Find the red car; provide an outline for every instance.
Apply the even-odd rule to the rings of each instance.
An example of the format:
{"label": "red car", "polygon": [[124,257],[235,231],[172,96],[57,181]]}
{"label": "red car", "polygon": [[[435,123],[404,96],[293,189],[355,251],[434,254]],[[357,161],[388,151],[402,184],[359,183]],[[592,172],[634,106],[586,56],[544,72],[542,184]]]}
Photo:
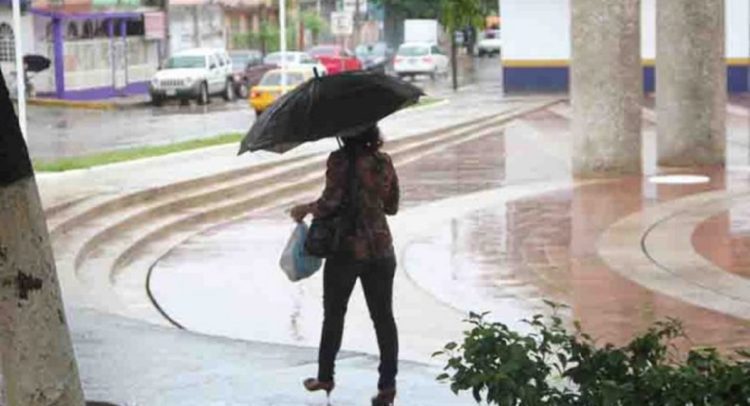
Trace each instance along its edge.
{"label": "red car", "polygon": [[320,45],[310,49],[308,53],[320,61],[326,68],[329,74],[334,74],[346,71],[353,71],[362,69],[361,61],[350,51],[340,46],[334,45]]}

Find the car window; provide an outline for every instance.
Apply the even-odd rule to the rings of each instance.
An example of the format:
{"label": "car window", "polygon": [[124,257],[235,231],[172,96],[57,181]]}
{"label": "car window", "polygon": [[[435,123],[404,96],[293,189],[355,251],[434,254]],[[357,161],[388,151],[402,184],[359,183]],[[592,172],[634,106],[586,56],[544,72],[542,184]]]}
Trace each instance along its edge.
{"label": "car window", "polygon": [[333,46],[318,46],[311,49],[310,48],[309,54],[315,57],[326,56],[332,56],[337,55],[337,48]]}
{"label": "car window", "polygon": [[247,66],[251,64],[255,64],[253,59],[251,55],[247,54],[231,54],[231,61],[235,68],[239,68]]}
{"label": "car window", "polygon": [[[281,82],[282,76],[280,71],[273,71],[265,74],[260,82],[260,86],[281,86]],[[287,72],[287,85],[293,86],[301,83],[305,81],[305,77],[303,73],[299,72]]]}
{"label": "car window", "polygon": [[485,31],[484,35],[483,35],[485,39],[499,39],[500,37],[500,31],[498,30],[488,30],[490,31]]}
{"label": "car window", "polygon": [[432,54],[437,55],[442,54],[441,49],[436,46],[432,46],[431,50],[432,52]]}
{"label": "car window", "polygon": [[[266,64],[279,65],[281,62],[281,54],[280,52],[277,52],[267,55],[264,61]],[[285,59],[287,64],[288,63],[295,63],[296,60],[294,55],[287,53]]]}
{"label": "car window", "polygon": [[399,47],[398,55],[403,56],[415,57],[416,56],[427,56],[430,52],[430,48],[426,46],[418,45],[408,45]]}
{"label": "car window", "polygon": [[202,56],[175,56],[170,58],[167,62],[166,67],[167,69],[196,68],[204,68],[206,64],[205,58]]}

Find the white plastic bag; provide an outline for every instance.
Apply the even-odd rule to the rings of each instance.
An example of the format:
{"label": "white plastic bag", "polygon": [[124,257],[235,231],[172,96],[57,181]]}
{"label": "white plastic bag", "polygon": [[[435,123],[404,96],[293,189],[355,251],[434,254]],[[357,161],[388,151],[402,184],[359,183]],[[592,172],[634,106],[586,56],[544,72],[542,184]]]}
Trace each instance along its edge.
{"label": "white plastic bag", "polygon": [[290,281],[298,281],[311,276],[321,268],[322,263],[321,259],[310,255],[305,252],[305,239],[309,228],[305,222],[301,222],[296,225],[293,231],[280,258],[280,266]]}

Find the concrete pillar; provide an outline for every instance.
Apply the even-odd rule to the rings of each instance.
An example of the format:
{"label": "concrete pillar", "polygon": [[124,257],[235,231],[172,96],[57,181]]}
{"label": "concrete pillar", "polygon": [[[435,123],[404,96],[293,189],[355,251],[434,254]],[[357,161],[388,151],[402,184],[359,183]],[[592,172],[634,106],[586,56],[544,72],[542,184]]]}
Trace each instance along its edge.
{"label": "concrete pillar", "polygon": [[0,71],[0,164],[0,349],[2,353],[2,371],[6,406],[83,406],[84,400],[49,239],[46,223],[29,157],[3,77]]}
{"label": "concrete pillar", "polygon": [[727,88],[726,81],[724,0],[657,0],[656,100],[658,117],[657,121],[658,137],[657,148],[659,166],[704,166],[725,164],[725,123]]}
{"label": "concrete pillar", "polygon": [[571,100],[573,113],[572,128],[574,143],[572,154],[573,173],[578,177],[602,177],[641,173],[641,136],[642,72],[640,50],[640,0],[603,1],[599,0],[571,0],[572,18]]}

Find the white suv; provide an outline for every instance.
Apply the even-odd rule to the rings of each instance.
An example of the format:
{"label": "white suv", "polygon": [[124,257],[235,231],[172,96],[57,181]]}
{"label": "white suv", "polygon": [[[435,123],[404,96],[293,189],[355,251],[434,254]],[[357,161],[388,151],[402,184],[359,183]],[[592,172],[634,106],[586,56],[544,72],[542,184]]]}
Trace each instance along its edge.
{"label": "white suv", "polygon": [[184,101],[194,99],[200,104],[208,104],[211,95],[222,95],[226,101],[232,100],[234,96],[232,80],[232,69],[231,60],[226,51],[211,49],[196,49],[177,53],[169,58],[163,68],[158,71],[151,80],[150,87],[151,99],[154,105],[159,105],[167,99],[180,99]]}
{"label": "white suv", "polygon": [[399,77],[414,77],[417,75],[429,75],[433,80],[439,75],[447,75],[449,66],[449,59],[437,45],[426,43],[404,43],[399,48],[396,56],[394,60],[394,70]]}
{"label": "white suv", "polygon": [[502,41],[500,35],[500,30],[488,30],[481,34],[481,38],[477,45],[478,55],[481,57],[485,55],[491,56],[496,54],[500,56],[502,49]]}

